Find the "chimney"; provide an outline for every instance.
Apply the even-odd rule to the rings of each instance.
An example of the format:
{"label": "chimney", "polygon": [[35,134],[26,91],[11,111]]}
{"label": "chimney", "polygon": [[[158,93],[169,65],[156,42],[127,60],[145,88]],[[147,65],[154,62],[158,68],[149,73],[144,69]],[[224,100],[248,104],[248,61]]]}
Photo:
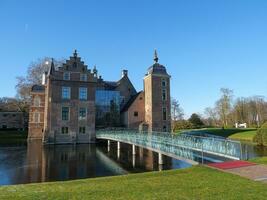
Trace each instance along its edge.
{"label": "chimney", "polygon": [[47,73],[48,72],[46,72],[42,74],[42,85],[46,85],[47,81],[46,79]]}
{"label": "chimney", "polygon": [[128,76],[128,70],[122,70],[122,79],[124,76]]}

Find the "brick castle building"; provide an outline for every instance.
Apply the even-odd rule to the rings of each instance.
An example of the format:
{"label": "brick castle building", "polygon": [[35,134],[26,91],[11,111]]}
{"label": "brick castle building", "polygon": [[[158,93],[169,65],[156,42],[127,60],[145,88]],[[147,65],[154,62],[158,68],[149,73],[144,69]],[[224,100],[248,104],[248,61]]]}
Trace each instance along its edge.
{"label": "brick castle building", "polygon": [[170,88],[170,78],[164,66],[158,63],[158,57],[155,50],[154,64],[148,68],[148,71],[144,78],[144,91],[137,92],[129,78],[127,70],[123,70],[121,79],[118,81],[105,81],[98,74],[96,67],[89,69],[77,54],[76,49],[72,56],[60,67],[56,69],[52,60],[49,71],[43,75],[42,85],[33,85],[31,93],[31,104],[29,118],[29,134],[28,139],[42,139],[44,143],[86,143],[95,142],[95,128],[118,127],[124,127],[130,129],[140,129],[148,131],[170,132],[171,127]]}

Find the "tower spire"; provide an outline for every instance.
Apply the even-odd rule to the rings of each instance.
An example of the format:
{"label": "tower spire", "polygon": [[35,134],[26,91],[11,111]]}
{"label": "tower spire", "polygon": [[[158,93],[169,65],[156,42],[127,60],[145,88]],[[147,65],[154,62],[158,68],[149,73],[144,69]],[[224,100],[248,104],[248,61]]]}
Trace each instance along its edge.
{"label": "tower spire", "polygon": [[155,63],[159,63],[158,62],[159,59],[157,54],[157,50],[155,48],[154,55],[154,59]]}
{"label": "tower spire", "polygon": [[54,73],[55,69],[54,63],[54,59],[52,57],[51,62],[51,63],[48,73],[48,75],[52,75]]}
{"label": "tower spire", "polygon": [[76,59],[77,57],[78,53],[77,55],[77,50],[75,49],[73,54]]}

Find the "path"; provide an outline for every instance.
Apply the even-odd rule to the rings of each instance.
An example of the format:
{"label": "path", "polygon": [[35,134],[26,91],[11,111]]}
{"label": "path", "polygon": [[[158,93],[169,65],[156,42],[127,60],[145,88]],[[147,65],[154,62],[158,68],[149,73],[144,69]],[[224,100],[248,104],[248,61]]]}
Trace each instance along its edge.
{"label": "path", "polygon": [[267,183],[267,165],[257,164],[245,161],[227,161],[229,162],[207,164],[210,167],[215,168],[223,171],[226,172],[234,174],[256,181],[261,181]]}

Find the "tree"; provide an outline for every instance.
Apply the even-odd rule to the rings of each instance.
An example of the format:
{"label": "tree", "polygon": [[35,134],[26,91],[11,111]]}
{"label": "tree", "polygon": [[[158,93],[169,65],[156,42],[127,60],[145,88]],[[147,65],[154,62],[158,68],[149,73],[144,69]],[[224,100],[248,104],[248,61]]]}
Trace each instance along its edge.
{"label": "tree", "polygon": [[194,112],[188,120],[193,126],[195,128],[199,128],[203,126],[204,124],[199,115],[195,113]]}
{"label": "tree", "polygon": [[[47,57],[45,57],[43,58],[31,63],[28,68],[26,76],[21,76],[17,77],[17,82],[16,86],[17,94],[17,98],[18,98],[23,101],[29,103],[30,101],[30,95],[31,87],[36,84],[41,84],[42,80],[42,77],[43,73],[47,72],[49,68],[51,61],[51,59]],[[60,66],[63,62],[63,58],[62,60],[54,60],[54,63],[56,68]]]}
{"label": "tree", "polygon": [[267,122],[266,122],[261,126],[262,127],[258,129],[256,134],[253,139],[253,141],[257,143],[257,145],[263,146],[267,146]]}
{"label": "tree", "polygon": [[221,98],[216,102],[216,105],[217,111],[220,117],[222,125],[225,129],[228,125],[229,117],[231,109],[232,100],[233,96],[233,91],[227,88],[221,88],[221,90],[220,90],[222,94]]}
{"label": "tree", "polygon": [[172,124],[172,131],[174,132],[177,127],[176,125],[177,121],[179,121],[183,120],[184,113],[183,110],[180,106],[179,101],[173,98],[172,97],[171,104],[171,108]]}
{"label": "tree", "polygon": [[204,113],[206,117],[206,121],[208,126],[218,126],[218,116],[215,108],[208,107],[206,108],[205,109]]}

